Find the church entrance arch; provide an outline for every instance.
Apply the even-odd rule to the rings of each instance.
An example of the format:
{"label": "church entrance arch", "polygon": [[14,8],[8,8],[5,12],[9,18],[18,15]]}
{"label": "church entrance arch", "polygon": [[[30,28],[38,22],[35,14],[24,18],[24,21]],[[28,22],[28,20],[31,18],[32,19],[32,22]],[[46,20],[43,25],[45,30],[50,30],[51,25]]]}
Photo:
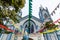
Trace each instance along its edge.
{"label": "church entrance arch", "polygon": [[30,20],[30,27],[29,27],[29,23],[28,19],[27,21],[25,21],[23,25],[24,29],[25,32],[26,28],[29,28],[27,27],[31,28],[30,29],[30,33],[34,33],[36,28],[36,25],[34,21],[32,20]]}

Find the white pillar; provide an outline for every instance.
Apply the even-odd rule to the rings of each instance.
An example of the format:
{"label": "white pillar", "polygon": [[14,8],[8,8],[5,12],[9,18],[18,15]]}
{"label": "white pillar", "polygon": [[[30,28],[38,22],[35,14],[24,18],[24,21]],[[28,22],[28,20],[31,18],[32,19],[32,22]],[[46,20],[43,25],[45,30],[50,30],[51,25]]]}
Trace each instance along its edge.
{"label": "white pillar", "polygon": [[56,33],[51,33],[50,36],[51,36],[51,40],[58,40]]}
{"label": "white pillar", "polygon": [[43,34],[39,33],[38,38],[40,40],[44,40],[44,38]]}
{"label": "white pillar", "polygon": [[12,34],[11,40],[14,40],[15,34]]}
{"label": "white pillar", "polygon": [[1,40],[6,40],[8,35],[9,34],[3,34],[3,38],[2,36]]}
{"label": "white pillar", "polygon": [[3,35],[3,33],[0,38],[0,40],[2,39]]}

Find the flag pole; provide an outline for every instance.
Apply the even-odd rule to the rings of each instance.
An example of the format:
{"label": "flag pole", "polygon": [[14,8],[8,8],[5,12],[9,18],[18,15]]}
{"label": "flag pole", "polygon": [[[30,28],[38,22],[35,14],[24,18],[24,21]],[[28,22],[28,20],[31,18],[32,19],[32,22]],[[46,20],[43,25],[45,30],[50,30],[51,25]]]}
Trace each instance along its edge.
{"label": "flag pole", "polygon": [[27,33],[30,33],[30,23],[32,15],[32,0],[29,0],[29,20],[28,18],[29,24],[28,28],[29,32]]}

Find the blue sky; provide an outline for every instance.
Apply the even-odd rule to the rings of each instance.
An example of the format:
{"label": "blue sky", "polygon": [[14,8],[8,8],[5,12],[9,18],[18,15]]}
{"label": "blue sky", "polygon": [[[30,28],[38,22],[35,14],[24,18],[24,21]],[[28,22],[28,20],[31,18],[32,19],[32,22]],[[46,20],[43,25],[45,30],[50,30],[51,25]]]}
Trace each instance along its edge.
{"label": "blue sky", "polygon": [[[51,13],[60,2],[60,0],[33,0],[32,5],[33,3],[32,8],[32,15],[38,18],[39,18],[39,14],[38,16],[39,12],[39,8],[41,5],[45,8],[46,6],[48,8],[50,15]],[[29,11],[28,7],[29,7],[28,3],[29,5],[29,0],[28,1],[26,0],[26,2],[25,6],[22,10],[22,17],[23,17],[27,15],[28,15]],[[60,8],[56,10],[56,14],[55,14],[52,16],[51,16],[54,22],[55,21],[59,18],[60,18],[60,11],[59,13],[60,9]]]}

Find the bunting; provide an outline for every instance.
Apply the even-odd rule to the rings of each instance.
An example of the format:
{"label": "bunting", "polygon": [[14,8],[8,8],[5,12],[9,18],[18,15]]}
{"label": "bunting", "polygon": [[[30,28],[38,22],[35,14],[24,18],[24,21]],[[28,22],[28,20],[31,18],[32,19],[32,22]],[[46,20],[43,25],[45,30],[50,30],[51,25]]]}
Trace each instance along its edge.
{"label": "bunting", "polygon": [[51,15],[53,16],[53,13],[54,15],[56,10],[58,10],[56,9],[60,7],[60,3],[59,3],[56,8],[52,11]]}
{"label": "bunting", "polygon": [[[56,31],[60,31],[60,28],[56,27],[57,28],[53,29],[42,32],[42,30],[38,31],[42,34],[51,33]],[[52,23],[56,23],[59,22],[60,18],[54,22]]]}
{"label": "bunting", "polygon": [[42,34],[51,33],[56,31],[60,31],[60,28],[55,27],[57,28],[51,30],[47,30],[47,31],[40,33]]}

